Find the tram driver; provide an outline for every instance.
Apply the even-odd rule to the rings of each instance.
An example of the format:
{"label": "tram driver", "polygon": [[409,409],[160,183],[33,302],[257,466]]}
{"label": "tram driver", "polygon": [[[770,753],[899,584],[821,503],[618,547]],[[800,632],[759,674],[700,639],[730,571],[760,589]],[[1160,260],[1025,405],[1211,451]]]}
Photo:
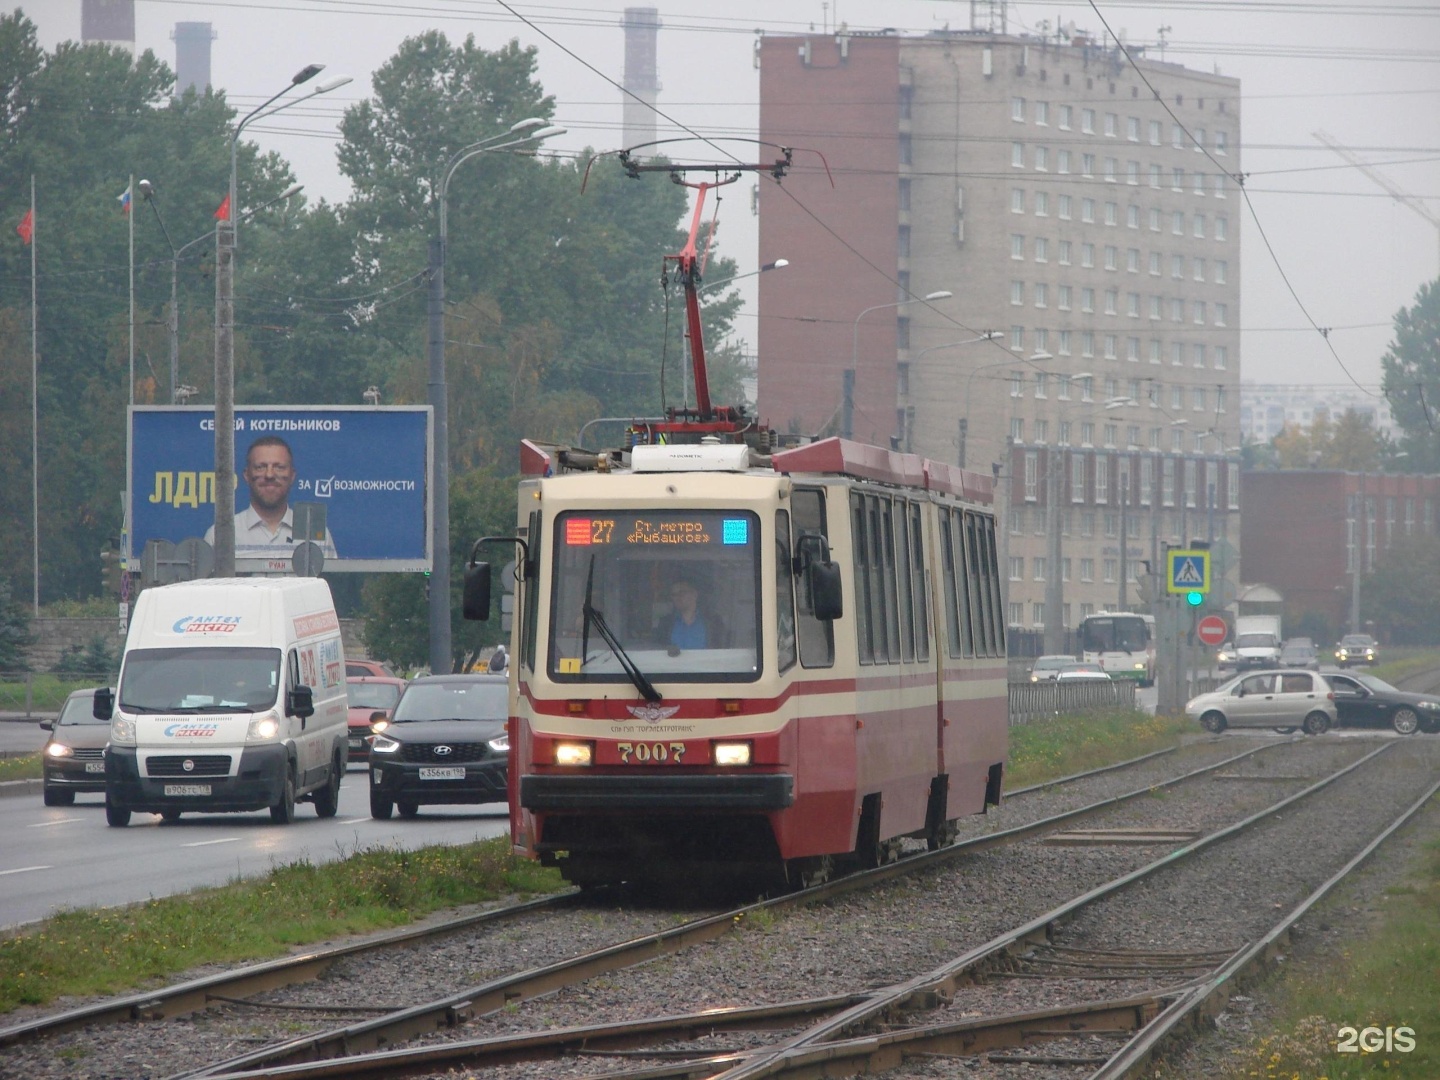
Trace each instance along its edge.
{"label": "tram driver", "polygon": [[689,578],[679,578],[670,585],[669,592],[671,615],[662,621],[656,632],[657,639],[668,648],[672,655],[684,650],[725,648],[727,643],[727,630],[723,621],[718,615],[701,610],[698,587]]}

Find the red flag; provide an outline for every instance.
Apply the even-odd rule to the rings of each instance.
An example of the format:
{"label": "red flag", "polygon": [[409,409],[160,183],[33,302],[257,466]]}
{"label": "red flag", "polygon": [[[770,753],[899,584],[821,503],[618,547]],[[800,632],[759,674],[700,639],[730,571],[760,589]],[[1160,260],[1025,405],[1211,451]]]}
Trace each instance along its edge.
{"label": "red flag", "polygon": [[33,209],[26,211],[20,222],[16,227],[16,231],[25,245],[31,244],[34,230],[33,213]]}
{"label": "red flag", "polygon": [[223,221],[228,221],[230,218],[230,196],[227,194],[218,208],[213,215],[216,220]]}

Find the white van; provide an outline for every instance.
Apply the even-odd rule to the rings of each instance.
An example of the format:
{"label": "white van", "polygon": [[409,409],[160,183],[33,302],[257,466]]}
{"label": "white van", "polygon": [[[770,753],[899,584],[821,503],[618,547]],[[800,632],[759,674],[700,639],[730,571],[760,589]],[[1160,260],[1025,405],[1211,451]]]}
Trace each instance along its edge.
{"label": "white van", "polygon": [[139,596],[127,636],[117,693],[107,688],[96,693],[95,716],[112,721],[105,773],[107,822],[120,828],[128,824],[132,811],[157,813],[171,823],[184,812],[251,811],[268,807],[274,822],[293,822],[296,800],[312,801],[320,817],[334,816],[347,757],[347,694],[340,628],[328,584],[318,578],[203,579],[148,589]]}

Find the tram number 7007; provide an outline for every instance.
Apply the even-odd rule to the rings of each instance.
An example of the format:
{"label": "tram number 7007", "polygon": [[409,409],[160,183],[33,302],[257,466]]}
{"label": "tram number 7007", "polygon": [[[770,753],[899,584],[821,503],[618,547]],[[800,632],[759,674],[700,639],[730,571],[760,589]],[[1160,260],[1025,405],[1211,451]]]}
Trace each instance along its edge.
{"label": "tram number 7007", "polygon": [[662,742],[646,743],[617,742],[616,749],[623,764],[648,763],[667,763],[680,764],[686,749],[685,742]]}

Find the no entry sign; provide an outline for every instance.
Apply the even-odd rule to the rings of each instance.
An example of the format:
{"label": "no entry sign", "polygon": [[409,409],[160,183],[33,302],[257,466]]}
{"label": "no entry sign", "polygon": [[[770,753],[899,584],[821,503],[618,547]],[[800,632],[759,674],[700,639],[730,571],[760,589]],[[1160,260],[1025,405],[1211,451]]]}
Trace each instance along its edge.
{"label": "no entry sign", "polygon": [[1221,644],[1225,641],[1228,630],[1226,622],[1222,616],[1211,614],[1202,618],[1197,625],[1196,633],[1200,641],[1208,646],[1215,646]]}

